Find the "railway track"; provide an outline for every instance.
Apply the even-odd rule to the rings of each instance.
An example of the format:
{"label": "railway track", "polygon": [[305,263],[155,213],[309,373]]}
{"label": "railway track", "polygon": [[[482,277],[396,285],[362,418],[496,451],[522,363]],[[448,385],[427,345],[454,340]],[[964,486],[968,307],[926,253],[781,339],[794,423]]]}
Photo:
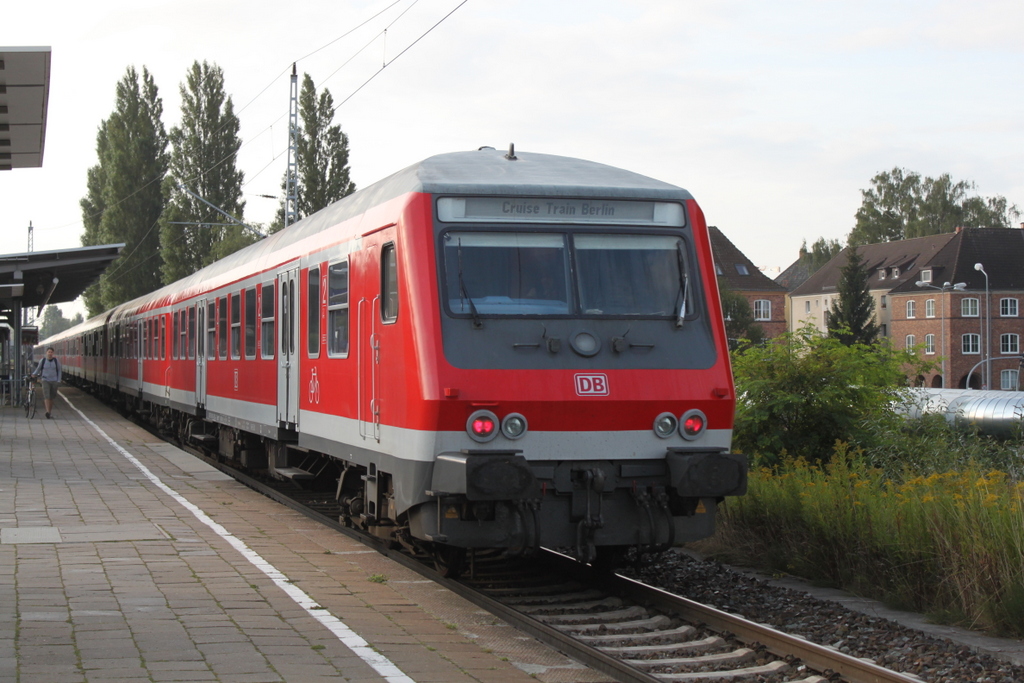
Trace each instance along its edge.
{"label": "railway track", "polygon": [[624,683],[666,683],[689,681],[719,681],[789,683],[921,683],[921,678],[889,670],[870,662],[655,588],[616,574],[598,571],[547,549],[528,559],[511,559],[490,553],[472,554],[462,579],[440,577],[429,558],[417,557],[351,529],[338,519],[338,508],[330,494],[300,490],[294,484],[258,480],[194,449],[178,445],[261,493],[317,521],[366,544],[588,666]]}

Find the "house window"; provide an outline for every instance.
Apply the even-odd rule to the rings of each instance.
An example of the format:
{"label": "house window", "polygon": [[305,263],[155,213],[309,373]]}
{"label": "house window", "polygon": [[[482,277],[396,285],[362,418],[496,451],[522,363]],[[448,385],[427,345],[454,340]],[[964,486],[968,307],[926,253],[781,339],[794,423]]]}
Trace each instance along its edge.
{"label": "house window", "polygon": [[348,261],[332,264],[328,267],[328,319],[327,323],[328,339],[328,354],[334,357],[347,355],[349,348],[349,282]]}
{"label": "house window", "polygon": [[925,353],[931,355],[935,354],[935,334],[927,334],[925,337]]}
{"label": "house window", "polygon": [[716,263],[715,265],[716,273],[717,275],[721,276],[724,274],[720,264]]}
{"label": "house window", "polygon": [[1002,298],[1000,301],[1000,313],[1001,317],[1018,317],[1018,299],[1014,298]]}
{"label": "house window", "polygon": [[920,280],[922,282],[928,283],[932,282],[932,269],[924,269],[921,271]]}
{"label": "house window", "polygon": [[808,314],[811,312],[811,304],[810,300],[806,300],[808,301],[805,301],[805,313]]}
{"label": "house window", "polygon": [[976,298],[965,298],[961,300],[961,313],[962,317],[979,317],[979,300]]}
{"label": "house window", "polygon": [[916,339],[915,335],[907,335],[905,339],[905,349],[912,350],[916,344]]}
{"label": "house window", "polygon": [[737,263],[735,266],[736,271],[741,275],[749,275],[748,269],[745,264],[741,264]]}
{"label": "house window", "polygon": [[962,335],[962,353],[966,355],[980,354],[980,334],[969,333]]}
{"label": "house window", "polygon": [[906,304],[906,316],[908,319],[916,317],[916,301],[912,300],[908,300]]}
{"label": "house window", "polygon": [[1018,391],[1019,370],[1015,369],[1009,369],[1000,371],[1000,389],[1008,391]]}
{"label": "house window", "polygon": [[771,300],[755,300],[753,309],[754,311],[754,318],[758,321],[771,321]]}
{"label": "house window", "polygon": [[881,295],[880,298],[880,308],[882,309],[886,309],[887,307],[887,296],[885,295]]}
{"label": "house window", "polygon": [[935,318],[935,299],[927,299],[925,302],[925,314],[926,318]]}
{"label": "house window", "polygon": [[1002,334],[1000,337],[1000,352],[1003,354],[1019,354],[1020,350],[1019,339],[1019,334]]}

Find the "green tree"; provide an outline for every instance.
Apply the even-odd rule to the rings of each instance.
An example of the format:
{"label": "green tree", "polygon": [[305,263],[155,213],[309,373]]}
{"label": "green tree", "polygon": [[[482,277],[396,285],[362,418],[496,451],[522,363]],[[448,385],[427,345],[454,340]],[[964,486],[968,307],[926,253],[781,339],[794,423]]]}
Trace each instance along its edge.
{"label": "green tree", "polygon": [[[173,127],[169,134],[171,149],[168,171],[163,188],[168,201],[161,218],[160,239],[163,260],[162,277],[165,284],[178,280],[255,241],[256,237],[237,226],[222,225],[228,220],[209,205],[214,205],[241,221],[245,205],[242,194],[243,173],[236,167],[237,153],[240,148],[239,121],[234,112],[231,98],[225,94],[223,70],[218,66],[195,61],[180,86],[182,109],[180,125]],[[208,205],[183,191],[183,186],[204,199]]]}
{"label": "green tree", "polygon": [[83,236],[83,244],[125,243],[123,253],[100,278],[98,295],[86,297],[90,316],[155,289],[160,285],[159,218],[165,205],[160,185],[167,170],[166,135],[162,121],[162,104],[155,81],[144,66],[141,76],[132,66],[117,85],[114,113],[102,124],[97,139],[98,166],[90,169],[87,179],[87,195],[81,202],[86,232]]}
{"label": "green tree", "polygon": [[859,245],[900,240],[955,231],[956,227],[1010,227],[1021,214],[1017,207],[1001,196],[985,198],[975,195],[976,185],[971,181],[954,181],[948,173],[935,178],[923,177],[918,173],[897,167],[876,175],[871,182],[873,187],[862,191],[862,204],[855,214],[856,224],[849,237],[850,245]]}
{"label": "green tree", "polygon": [[822,462],[829,458],[836,441],[849,442],[860,448],[872,445],[876,436],[903,419],[892,411],[893,402],[905,399],[906,377],[928,372],[928,364],[922,363],[912,351],[897,350],[885,341],[847,346],[837,339],[822,334],[809,325],[794,333],[787,333],[758,346],[750,346],[733,353],[732,362],[738,398],[733,444],[742,452],[761,456],[764,462],[774,463],[784,454]]}
{"label": "green tree", "polygon": [[731,289],[725,280],[719,278],[718,280],[721,303],[727,336],[730,349],[735,349],[739,347],[742,340],[755,344],[763,341],[765,337],[763,328],[755,322],[753,314],[749,301],[741,294]]}
{"label": "green tree", "polygon": [[808,274],[812,274],[830,261],[843,250],[843,244],[838,240],[827,240],[820,236],[813,244],[809,250],[805,238],[799,252],[799,261],[807,267]]}
{"label": "green tree", "polygon": [[81,313],[78,313],[70,319],[65,318],[60,308],[54,305],[48,305],[44,310],[39,332],[41,341],[54,335],[64,331],[84,321]]}
{"label": "green tree", "polygon": [[[106,183],[106,169],[102,162],[107,150],[107,121],[103,120],[99,126],[96,143],[97,155],[101,161],[87,171],[87,195],[80,200],[83,216],[84,231],[81,240],[82,246],[97,246],[104,243],[100,229],[101,221],[105,207],[104,194]],[[95,315],[103,310],[101,285],[97,281],[86,289],[83,296],[89,315]]]}
{"label": "green tree", "polygon": [[874,320],[875,303],[869,292],[868,281],[868,271],[857,248],[849,247],[847,251],[847,263],[842,269],[837,288],[838,297],[829,312],[828,321],[829,335],[840,340],[844,344],[848,346],[855,344],[869,344],[876,339],[879,329]]}
{"label": "green tree", "polygon": [[[348,138],[339,125],[333,124],[334,114],[333,99],[328,89],[324,88],[318,98],[313,81],[308,74],[304,74],[299,96],[299,113],[301,121],[296,159],[298,178],[298,185],[296,193],[298,219],[303,218],[354,192],[356,188],[350,177]],[[283,227],[285,208],[282,200],[272,230],[276,231]],[[286,182],[282,180],[282,191],[286,189]]]}

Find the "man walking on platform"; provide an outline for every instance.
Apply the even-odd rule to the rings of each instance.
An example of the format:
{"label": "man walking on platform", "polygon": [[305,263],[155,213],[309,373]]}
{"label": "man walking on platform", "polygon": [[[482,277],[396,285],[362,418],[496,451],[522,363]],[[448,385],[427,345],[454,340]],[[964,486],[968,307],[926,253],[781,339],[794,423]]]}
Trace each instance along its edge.
{"label": "man walking on platform", "polygon": [[44,404],[46,411],[46,418],[52,419],[51,415],[58,388],[62,378],[61,366],[59,360],[54,357],[54,347],[47,347],[45,356],[39,363],[33,375],[42,378]]}

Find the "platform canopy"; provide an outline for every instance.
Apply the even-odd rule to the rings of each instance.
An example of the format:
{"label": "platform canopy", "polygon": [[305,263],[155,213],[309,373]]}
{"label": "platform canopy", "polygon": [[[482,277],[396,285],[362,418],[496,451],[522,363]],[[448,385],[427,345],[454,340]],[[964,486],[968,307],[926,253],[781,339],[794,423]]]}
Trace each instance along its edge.
{"label": "platform canopy", "polygon": [[50,82],[51,47],[0,47],[0,170],[42,167]]}
{"label": "platform canopy", "polygon": [[9,311],[15,308],[40,307],[45,305],[73,301],[98,279],[104,271],[117,257],[125,245],[116,244],[59,250],[0,255],[0,311]]}

